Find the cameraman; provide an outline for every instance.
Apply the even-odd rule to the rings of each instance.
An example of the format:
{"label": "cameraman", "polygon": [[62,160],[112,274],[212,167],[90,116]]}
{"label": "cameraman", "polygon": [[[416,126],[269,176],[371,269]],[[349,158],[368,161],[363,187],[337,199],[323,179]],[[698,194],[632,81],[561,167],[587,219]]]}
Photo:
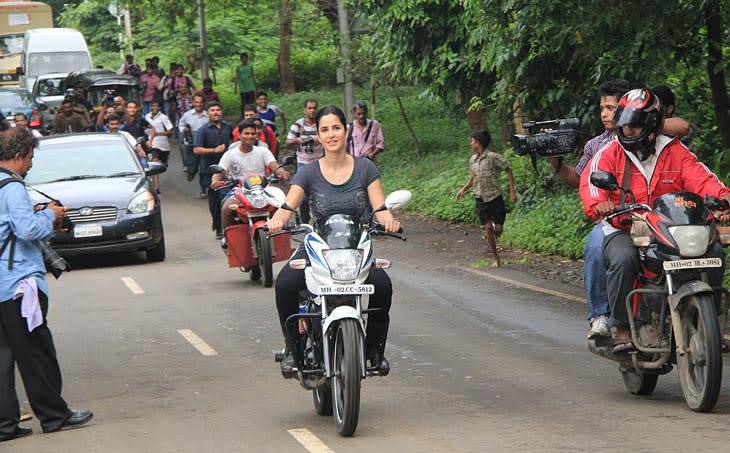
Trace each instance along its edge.
{"label": "cameraman", "polygon": [[[318,109],[318,104],[316,100],[312,99],[307,99],[304,103],[304,117],[296,121],[290,128],[285,143],[287,147],[296,146],[297,166],[297,170],[306,165],[316,161],[324,155],[324,149],[317,136],[317,130],[315,121],[315,117]],[[308,198],[306,196],[299,205],[301,222],[306,224],[309,223],[310,217]]]}
{"label": "cameraman", "polygon": [[22,180],[32,165],[33,151],[37,141],[27,129],[15,128],[0,134],[0,246],[0,359],[0,442],[31,434],[33,429],[19,426],[19,409],[14,380],[14,361],[17,362],[31,406],[45,433],[81,426],[93,418],[91,411],[71,411],[61,396],[61,375],[50,330],[47,325],[48,289],[45,279],[46,270],[41,251],[41,242],[50,239],[54,228],[59,228],[67,209],[52,202],[45,209],[35,212]]}
{"label": "cameraman", "polygon": [[[591,339],[610,336],[608,325],[609,308],[606,284],[606,268],[603,247],[604,236],[603,223],[599,221],[588,235],[584,251],[584,284],[586,292],[590,326],[587,338]],[[618,79],[604,82],[599,87],[598,94],[600,118],[604,128],[603,132],[586,143],[581,160],[573,167],[559,163],[559,157],[550,158],[551,164],[556,171],[557,176],[572,188],[578,188],[580,183],[580,177],[595,154],[614,140],[616,136],[615,126],[613,120],[614,113],[621,98],[631,87],[627,80]],[[689,131],[689,124],[681,118],[666,118],[662,132],[666,135],[686,135]]]}

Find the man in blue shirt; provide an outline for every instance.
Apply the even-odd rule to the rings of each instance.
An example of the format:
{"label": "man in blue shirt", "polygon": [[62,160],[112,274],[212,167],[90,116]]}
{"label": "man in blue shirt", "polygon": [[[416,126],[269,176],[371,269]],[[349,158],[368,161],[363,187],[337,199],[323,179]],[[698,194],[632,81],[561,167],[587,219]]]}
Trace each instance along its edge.
{"label": "man in blue shirt", "polygon": [[33,151],[37,141],[27,129],[14,128],[0,134],[0,442],[32,434],[32,429],[18,425],[20,414],[14,379],[14,364],[17,363],[32,408],[45,433],[82,426],[92,419],[93,413],[89,411],[71,411],[61,395],[61,375],[51,334],[46,322],[48,303],[48,287],[45,280],[46,271],[40,246],[41,241],[49,240],[54,228],[59,228],[67,209],[51,202],[47,208],[39,211],[34,210],[22,180],[32,165]]}
{"label": "man in blue shirt", "polygon": [[233,130],[231,123],[222,119],[223,115],[221,104],[216,101],[211,101],[207,106],[208,123],[200,128],[194,138],[194,145],[193,152],[200,157],[200,175],[201,187],[206,187],[209,207],[217,240],[222,238],[221,219],[221,198],[217,191],[211,188],[212,176],[209,166],[218,163],[230,144]]}

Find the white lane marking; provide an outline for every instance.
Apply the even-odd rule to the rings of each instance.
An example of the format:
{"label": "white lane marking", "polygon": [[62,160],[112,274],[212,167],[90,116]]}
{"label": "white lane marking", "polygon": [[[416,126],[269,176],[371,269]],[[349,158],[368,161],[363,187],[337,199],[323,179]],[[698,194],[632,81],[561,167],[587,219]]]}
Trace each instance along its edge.
{"label": "white lane marking", "polygon": [[544,288],[510,279],[505,277],[498,276],[482,271],[464,266],[460,266],[461,269],[484,276],[499,281],[534,291],[546,294],[581,303],[586,303],[586,299],[562,292]]}
{"label": "white lane marking", "polygon": [[218,353],[211,347],[201,338],[190,329],[179,329],[178,332],[194,347],[202,354],[206,356],[218,355]]}
{"label": "white lane marking", "polygon": [[298,429],[290,429],[288,431],[300,444],[311,453],[333,453],[335,452],[328,447],[312,433],[308,430],[303,428]]}
{"label": "white lane marking", "polygon": [[123,282],[133,294],[139,295],[141,294],[145,294],[145,292],[142,288],[133,278],[129,277],[122,277],[121,279]]}

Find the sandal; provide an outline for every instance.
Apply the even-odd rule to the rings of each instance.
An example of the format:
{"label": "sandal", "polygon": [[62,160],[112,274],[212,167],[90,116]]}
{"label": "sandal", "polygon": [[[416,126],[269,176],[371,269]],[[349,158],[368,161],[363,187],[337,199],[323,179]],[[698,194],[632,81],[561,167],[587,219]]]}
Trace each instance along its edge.
{"label": "sandal", "polygon": [[630,339],[622,339],[616,338],[613,342],[614,347],[612,352],[615,354],[623,353],[627,353],[633,351],[635,351],[635,347]]}
{"label": "sandal", "polygon": [[635,350],[630,334],[626,328],[613,328],[611,330],[613,338],[613,354],[626,353]]}

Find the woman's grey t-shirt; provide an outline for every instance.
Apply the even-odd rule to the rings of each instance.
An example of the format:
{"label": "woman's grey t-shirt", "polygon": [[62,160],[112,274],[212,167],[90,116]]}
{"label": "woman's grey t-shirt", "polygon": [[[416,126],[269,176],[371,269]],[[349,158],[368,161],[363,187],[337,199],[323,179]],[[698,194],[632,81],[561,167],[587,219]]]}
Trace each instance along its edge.
{"label": "woman's grey t-shirt", "polygon": [[329,183],[322,174],[319,161],[302,166],[292,180],[292,184],[301,186],[308,198],[313,217],[315,222],[335,214],[351,215],[360,218],[369,206],[369,201],[366,188],[380,177],[377,167],[369,159],[354,157],[355,165],[351,176],[344,184],[336,185]]}

